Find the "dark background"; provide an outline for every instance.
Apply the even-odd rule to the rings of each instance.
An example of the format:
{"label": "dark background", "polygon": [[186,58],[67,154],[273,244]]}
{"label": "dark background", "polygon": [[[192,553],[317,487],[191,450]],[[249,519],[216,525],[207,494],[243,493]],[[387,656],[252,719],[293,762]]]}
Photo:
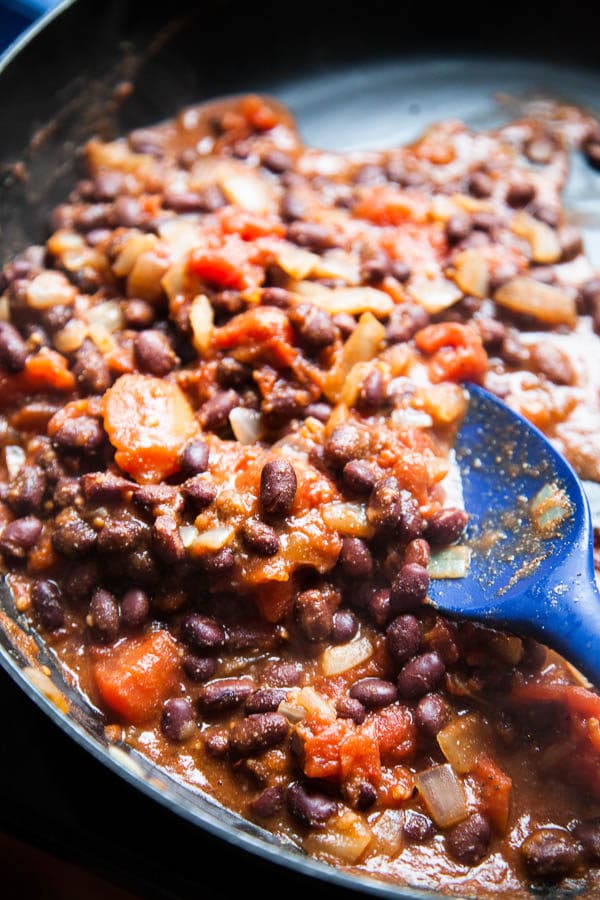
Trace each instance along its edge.
{"label": "dark background", "polygon": [[[303,68],[326,73],[329,66],[387,54],[412,54],[418,66],[418,51],[496,53],[527,59],[569,60],[578,65],[600,63],[598,4],[537,2],[463,4],[371,1],[363,4],[307,0],[296,5],[273,2],[226,4],[192,4],[172,2],[159,7],[148,3],[80,1],[67,32],[55,24],[50,38],[43,38],[26,52],[26,63],[0,76],[1,163],[17,157],[38,124],[56,107],[55,91],[66,73],[101,72],[107,85],[112,73],[107,47],[110,34],[120,30],[135,42],[153,33],[167,6],[174,11],[190,6],[205,9],[210,28],[183,34],[175,50],[148,63],[145,89],[119,113],[117,128],[148,123],[198,96],[198,83],[211,83],[219,94],[248,81],[249,88],[269,74],[284,78]],[[217,897],[228,900],[254,894],[273,898],[299,889],[310,891],[312,900],[351,898],[350,892],[304,878],[238,851],[169,813],[116,777],[57,729],[0,670],[0,896],[5,900],[96,898],[159,898]],[[62,195],[74,173],[63,165],[60,142],[50,143],[36,198],[7,181],[0,183],[0,226],[3,230],[3,255],[12,240],[17,247],[24,235],[41,228],[50,202]],[[0,6],[0,28],[9,36],[26,22]],[[94,878],[96,873],[122,888],[114,891]],[[77,868],[57,866],[57,859],[68,860]],[[185,69],[176,60],[183,53],[189,62]],[[51,854],[37,856],[34,847]],[[102,79],[95,96],[102,95]]]}

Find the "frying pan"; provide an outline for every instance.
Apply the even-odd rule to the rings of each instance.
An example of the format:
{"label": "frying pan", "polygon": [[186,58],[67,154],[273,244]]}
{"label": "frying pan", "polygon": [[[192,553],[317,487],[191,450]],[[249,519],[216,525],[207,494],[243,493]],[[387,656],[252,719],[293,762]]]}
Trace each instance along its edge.
{"label": "frying pan", "polygon": [[[308,142],[330,149],[388,146],[413,138],[430,122],[449,117],[463,118],[471,126],[487,128],[521,113],[524,103],[539,97],[566,99],[594,110],[600,103],[600,70],[597,46],[599,15],[591,4],[586,9],[551,2],[505,3],[492,9],[446,3],[389,3],[373,0],[367,5],[305,0],[298,7],[271,0],[257,4],[217,0],[208,5],[172,0],[158,8],[135,0],[67,0],[33,27],[5,56],[0,67],[0,261],[46,236],[48,213],[67,193],[80,173],[79,147],[94,133],[107,138],[170,116],[182,106],[225,94],[251,91],[271,93],[291,107]],[[17,612],[7,586],[0,586],[0,665],[48,717],[91,754],[138,789],[181,816],[242,849],[337,887],[388,897],[424,900],[439,894],[349,874],[312,859],[160,771],[136,752],[107,746],[98,712],[64,681],[55,660]],[[600,178],[576,160],[566,196],[584,228],[588,252],[600,262]],[[68,700],[69,713],[61,712],[61,704],[35,672],[46,665],[56,688]]]}

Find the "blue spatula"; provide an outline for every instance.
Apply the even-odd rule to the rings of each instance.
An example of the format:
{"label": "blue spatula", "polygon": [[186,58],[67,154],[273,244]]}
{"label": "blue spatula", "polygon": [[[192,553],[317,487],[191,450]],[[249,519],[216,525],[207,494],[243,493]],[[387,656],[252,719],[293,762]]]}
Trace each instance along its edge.
{"label": "blue spatula", "polygon": [[429,595],[434,605],[443,611],[534,637],[560,652],[596,684],[600,686],[600,595],[594,579],[592,522],[587,498],[577,475],[541,432],[495,397],[479,386],[468,386],[470,401],[455,447],[462,478],[465,507],[471,517],[464,541],[471,547],[471,564],[465,577],[432,579]]}

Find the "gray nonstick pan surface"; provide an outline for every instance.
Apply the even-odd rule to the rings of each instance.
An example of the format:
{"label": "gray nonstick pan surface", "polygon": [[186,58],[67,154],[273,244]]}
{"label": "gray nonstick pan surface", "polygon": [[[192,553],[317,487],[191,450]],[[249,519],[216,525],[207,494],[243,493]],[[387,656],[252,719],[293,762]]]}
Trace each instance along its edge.
{"label": "gray nonstick pan surface", "polygon": [[[296,8],[271,1],[252,5],[223,0],[207,4],[172,1],[159,8],[132,0],[65,2],[7,54],[0,69],[0,261],[45,236],[48,213],[76,181],[79,163],[77,149],[93,134],[111,136],[170,116],[181,106],[229,93],[268,92],[290,106],[308,143],[339,150],[393,145],[415,137],[428,124],[442,118],[461,118],[474,127],[490,127],[516,115],[534,98],[564,99],[600,112],[600,55],[596,49],[600,16],[590,7],[576,12],[559,3],[508,3],[494,10],[433,4],[371,2],[368,6],[309,0]],[[21,636],[28,631],[5,586],[0,590],[0,665],[53,722],[94,757],[153,800],[237,847],[305,876],[331,883],[332,890],[358,891],[387,897],[424,898],[437,895],[349,874],[317,862],[163,773],[134,753],[107,747],[98,713],[65,683],[54,661],[34,634],[40,657],[34,666]],[[600,263],[600,177],[576,162],[569,185],[567,202],[583,225],[588,253]],[[32,671],[40,663],[49,666],[54,684],[69,698],[70,713],[62,713]],[[133,85],[132,93],[122,90],[124,82]]]}

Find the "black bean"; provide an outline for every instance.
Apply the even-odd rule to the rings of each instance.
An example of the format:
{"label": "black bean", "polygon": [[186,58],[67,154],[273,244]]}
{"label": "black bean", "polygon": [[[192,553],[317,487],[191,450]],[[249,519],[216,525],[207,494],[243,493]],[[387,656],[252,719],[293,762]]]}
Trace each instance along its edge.
{"label": "black bean", "polygon": [[362,703],[357,699],[349,696],[340,698],[335,702],[335,706],[338,717],[352,720],[357,724],[362,724],[366,718],[366,710]]}
{"label": "black bean", "polygon": [[377,480],[377,475],[372,466],[368,463],[362,460],[351,460],[345,464],[342,474],[342,480],[344,488],[355,494],[362,495],[370,494]]}
{"label": "black bean", "polygon": [[408,541],[420,536],[424,527],[424,523],[419,511],[418,503],[407,491],[401,490],[396,479],[390,476],[379,480],[373,489],[367,508],[367,517],[371,525],[380,533],[394,533],[403,540]]}
{"label": "black bean", "polygon": [[201,424],[206,430],[213,431],[222,431],[229,423],[229,414],[236,407],[240,405],[240,398],[236,391],[230,389],[225,391],[219,391],[215,395],[205,402],[200,411]]}
{"label": "black bean", "polygon": [[350,697],[358,700],[368,709],[376,709],[384,707],[394,703],[397,698],[397,689],[393,683],[376,677],[368,677],[355,682],[351,687],[349,693]]}
{"label": "black bean", "polygon": [[351,611],[339,609],[333,615],[332,622],[331,639],[333,643],[340,644],[346,643],[352,639],[357,633],[358,629],[358,621],[355,615]]}
{"label": "black bean", "polygon": [[398,675],[397,684],[400,696],[407,698],[418,698],[433,690],[441,681],[445,673],[445,666],[438,652],[432,651],[417,656],[405,664]]}
{"label": "black bean", "polygon": [[202,685],[198,693],[198,703],[202,710],[212,713],[223,712],[241,706],[255,689],[255,684],[250,678],[244,678],[231,677],[214,680]]}
{"label": "black bean", "polygon": [[189,646],[196,650],[202,651],[213,650],[224,646],[226,636],[223,627],[215,620],[209,617],[199,614],[194,613],[186,617],[182,624],[182,638]]}
{"label": "black bean", "polygon": [[183,669],[187,677],[194,683],[201,683],[206,681],[213,677],[216,672],[218,663],[214,657],[202,657],[188,652],[183,658],[182,663]]}
{"label": "black bean", "polygon": [[94,529],[85,522],[73,508],[66,508],[55,518],[55,529],[52,535],[52,543],[55,551],[69,558],[74,559],[87,555],[94,547],[97,541],[97,535]]}
{"label": "black bean", "polygon": [[530,362],[535,371],[539,372],[555,384],[564,385],[572,385],[576,378],[574,367],[568,354],[551,341],[542,340],[537,342],[530,347]]}
{"label": "black bean", "polygon": [[106,227],[109,223],[109,206],[105,203],[94,203],[84,207],[75,215],[75,224],[78,230],[86,232],[92,230]]}
{"label": "black bean", "polygon": [[429,316],[425,310],[419,305],[412,303],[405,303],[392,312],[386,330],[386,336],[388,343],[393,344],[409,341],[414,335],[418,331],[429,324]]}
{"label": "black bean", "polygon": [[269,516],[282,516],[287,514],[291,509],[297,489],[297,480],[294,468],[286,459],[275,459],[267,462],[263,467],[261,472],[260,493],[260,502],[263,513]]}
{"label": "black bean", "polygon": [[337,811],[337,802],[322,794],[308,791],[299,783],[294,783],[289,786],[287,797],[287,804],[290,814],[302,824],[308,827],[316,827],[325,825],[328,819],[332,817]]}
{"label": "black bean", "polygon": [[353,333],[357,326],[357,322],[353,315],[346,313],[339,313],[332,317],[332,320],[341,333],[342,338],[346,339]]}
{"label": "black bean", "polygon": [[471,233],[473,227],[472,220],[467,216],[463,214],[456,214],[447,221],[445,228],[446,237],[449,244],[454,245],[459,243],[466,239]]}
{"label": "black bean", "polygon": [[311,416],[324,423],[329,419],[333,408],[326,402],[316,402],[308,405],[304,410],[304,416],[307,417]]}
{"label": "black bean", "polygon": [[216,758],[223,758],[227,756],[229,752],[229,735],[228,731],[222,728],[215,728],[206,733],[204,737],[205,748],[208,754]]}
{"label": "black bean", "polygon": [[490,823],[481,813],[472,813],[463,821],[449,830],[446,836],[446,847],[450,855],[459,862],[465,865],[473,866],[480,862],[487,854],[491,835]]}
{"label": "black bean", "polygon": [[186,558],[186,552],[179,531],[179,527],[174,517],[168,514],[164,514],[157,517],[152,528],[152,533],[153,547],[158,557],[168,564],[171,565],[181,562]]}
{"label": "black bean", "polygon": [[289,385],[280,382],[275,385],[273,390],[261,402],[262,419],[267,428],[278,430],[287,424],[290,419],[299,417],[303,415],[304,409],[302,392]]}
{"label": "black bean", "polygon": [[148,618],[150,610],[150,602],[147,594],[142,588],[130,588],[123,596],[121,600],[121,616],[123,624],[129,628],[139,628],[144,625]]}
{"label": "black bean", "polygon": [[336,245],[335,239],[329,228],[325,225],[314,222],[293,221],[287,228],[287,238],[298,245],[317,252],[328,249]]}
{"label": "black bean", "polygon": [[253,620],[228,624],[226,645],[229,650],[238,651],[251,649],[263,652],[273,648],[280,642],[281,636],[278,627],[262,621]]}
{"label": "black bean", "polygon": [[86,232],[85,239],[89,246],[95,247],[107,240],[111,237],[112,233],[110,229],[106,228],[96,228]]}
{"label": "black bean", "polygon": [[166,375],[177,365],[179,361],[167,337],[161,332],[157,330],[144,330],[137,335],[134,342],[134,351],[137,364],[140,370],[158,377]]}
{"label": "black bean", "polygon": [[62,603],[62,598],[60,590],[57,584],[52,581],[42,580],[34,583],[32,588],[31,597],[33,608],[39,619],[43,627],[51,631],[58,630],[63,627],[65,618]]}
{"label": "black bean", "polygon": [[390,270],[391,262],[389,257],[383,253],[375,253],[365,260],[361,267],[361,279],[366,282],[378,283],[390,274]]}
{"label": "black bean", "polygon": [[402,828],[403,835],[410,841],[414,843],[421,843],[427,840],[434,835],[435,829],[432,821],[425,815],[414,810],[407,810],[405,816]]}
{"label": "black bean", "polygon": [[428,737],[435,737],[438,733],[448,722],[450,718],[451,712],[447,703],[440,694],[432,693],[424,696],[419,700],[415,712],[415,721],[420,730]]}
{"label": "black bean", "polygon": [[90,394],[102,394],[110,387],[111,381],[110,371],[107,362],[91,340],[86,339],[74,355],[73,373],[81,390]]}
{"label": "black bean", "polygon": [[361,386],[356,401],[356,405],[358,409],[364,412],[373,412],[380,408],[385,399],[385,382],[382,374],[379,369],[375,368],[368,373]]}
{"label": "black bean", "polygon": [[24,559],[28,552],[35,546],[42,532],[42,523],[37,517],[29,516],[16,519],[6,525],[0,537],[0,551],[6,555],[18,559]]}
{"label": "black bean", "polygon": [[388,588],[383,588],[372,594],[368,601],[367,606],[369,614],[374,622],[379,628],[383,628],[388,621],[392,614],[390,599],[390,592]]}
{"label": "black bean", "polygon": [[247,700],[245,706],[245,710],[247,714],[256,714],[277,711],[280,703],[286,699],[288,693],[286,688],[281,688],[265,687],[257,690]]}
{"label": "black bean", "polygon": [[411,269],[407,264],[399,260],[392,260],[390,264],[390,275],[401,283],[405,283],[411,277]]}
{"label": "black bean", "polygon": [[263,680],[266,684],[274,686],[290,687],[299,685],[302,678],[303,671],[302,667],[299,663],[285,662],[274,662],[265,666],[262,675]]}
{"label": "black bean", "polygon": [[217,490],[215,485],[202,475],[198,475],[188,479],[182,484],[181,489],[183,495],[190,506],[196,511],[200,511],[208,507],[215,499],[217,495]]}
{"label": "black bean", "polygon": [[0,367],[9,372],[14,373],[20,372],[24,368],[27,355],[27,347],[16,328],[11,324],[7,322],[0,322]]}
{"label": "black bean", "polygon": [[300,593],[297,597],[295,603],[295,613],[296,619],[305,637],[310,641],[320,641],[328,637],[331,632],[333,621],[333,614],[329,600],[326,594],[318,589],[312,589]]}
{"label": "black bean", "polygon": [[533,200],[536,193],[535,186],[527,181],[520,180],[511,182],[508,186],[506,193],[506,201],[509,206],[516,208],[525,206]]}
{"label": "black bean", "polygon": [[421,625],[415,616],[408,614],[399,616],[392,621],[386,631],[386,646],[388,653],[396,664],[403,665],[417,653],[421,642]]}
{"label": "black bean", "polygon": [[94,177],[94,196],[99,200],[113,200],[124,190],[124,177],[123,173],[114,170],[101,172]]}
{"label": "black bean", "polygon": [[370,551],[365,541],[359,538],[344,536],[342,540],[342,548],[338,559],[338,563],[343,574],[349,578],[367,578],[373,573],[373,559]]}
{"label": "black bean", "polygon": [[190,699],[181,697],[168,699],[163,706],[160,725],[162,733],[171,741],[176,742],[180,742],[184,741],[193,735],[196,728],[195,718],[192,703]]}
{"label": "black bean", "polygon": [[264,789],[259,795],[250,802],[249,807],[251,813],[260,818],[269,818],[279,812],[283,805],[284,797],[284,790],[282,786],[274,785]]}
{"label": "black bean", "polygon": [[83,475],[80,482],[83,495],[86,500],[97,503],[114,502],[120,500],[128,493],[132,491],[138,486],[124,477],[108,472],[96,472]]}
{"label": "black bean", "polygon": [[281,287],[269,286],[262,289],[261,301],[263,305],[271,305],[283,309],[288,309],[293,301],[294,295],[289,291]]}
{"label": "black bean", "polygon": [[497,352],[501,346],[506,334],[506,329],[505,325],[497,320],[490,317],[482,317],[476,320],[476,326],[479,331],[484,346],[488,351]]}
{"label": "black bean", "polygon": [[156,314],[156,310],[154,306],[145,300],[137,298],[132,298],[122,302],[122,312],[126,326],[133,329],[140,329],[147,328],[154,322]]}
{"label": "black bean", "polygon": [[9,506],[16,515],[22,516],[39,511],[42,503],[46,487],[46,477],[43,470],[38,466],[24,465],[12,481],[8,492],[7,501]]}
{"label": "black bean", "polygon": [[216,372],[216,377],[220,386],[224,388],[238,388],[251,382],[252,378],[252,371],[249,366],[236,360],[232,357],[226,357],[218,361]]}
{"label": "black bean", "polygon": [[325,460],[333,467],[341,469],[349,462],[365,455],[368,450],[368,438],[365,431],[350,423],[337,426],[326,440],[324,447]]}
{"label": "black bean", "polygon": [[230,735],[230,746],[233,753],[237,756],[248,756],[268,750],[280,744],[285,738],[289,731],[289,721],[282,715],[273,711],[261,713],[251,714],[234,726]]}
{"label": "black bean", "polygon": [[355,810],[363,812],[371,808],[377,802],[377,791],[369,781],[356,777],[342,783],[342,794],[347,803]]}
{"label": "black bean", "polygon": [[574,835],[582,846],[586,859],[592,863],[597,865],[600,861],[600,816],[577,823],[573,830]]}
{"label": "black bean", "polygon": [[119,610],[116,599],[111,593],[103,589],[97,589],[92,596],[86,621],[88,625],[92,628],[100,640],[107,642],[113,642],[118,636],[120,624]]}
{"label": "black bean", "polygon": [[157,563],[152,553],[146,548],[139,548],[129,554],[126,561],[126,574],[129,579],[134,582],[138,582],[148,587],[157,584],[161,577],[161,573]]}
{"label": "black bean", "polygon": [[408,563],[403,565],[392,583],[390,598],[392,611],[397,613],[410,611],[420,606],[427,595],[430,579],[428,571],[423,567],[415,563]]}
{"label": "black bean", "polygon": [[244,541],[249,548],[260,556],[268,557],[273,555],[279,551],[280,547],[280,540],[276,532],[269,526],[255,519],[248,519],[242,527],[242,534]]}
{"label": "black bean", "polygon": [[281,215],[284,221],[289,222],[294,222],[303,218],[306,213],[306,206],[302,198],[297,191],[289,190],[284,195],[281,204]]}
{"label": "black bean", "polygon": [[561,250],[560,262],[567,262],[574,259],[583,252],[583,239],[580,229],[572,225],[565,225],[560,229],[558,234]]}
{"label": "black bean", "polygon": [[514,329],[508,329],[500,349],[500,358],[510,366],[521,367],[525,366],[529,359],[529,350],[521,341],[518,332]]}
{"label": "black bean", "polygon": [[595,124],[588,132],[582,142],[582,150],[589,165],[595,169],[600,170],[600,126]]}
{"label": "black bean", "polygon": [[489,197],[492,194],[494,185],[492,180],[489,175],[481,171],[475,171],[470,176],[468,180],[468,191],[474,196],[481,199]]}
{"label": "black bean", "polygon": [[600,278],[594,278],[584,283],[580,288],[581,308],[582,313],[591,315],[596,307],[600,308]]}
{"label": "black bean", "polygon": [[529,210],[534,217],[543,222],[552,228],[557,228],[561,220],[561,215],[560,208],[546,204],[537,202],[530,205]]}
{"label": "black bean", "polygon": [[94,452],[103,444],[105,436],[101,423],[94,417],[83,415],[65,421],[54,436],[54,443],[62,450],[86,453]]}
{"label": "black bean", "polygon": [[103,525],[98,534],[97,547],[100,553],[122,554],[132,551],[142,544],[148,535],[148,527],[146,523],[132,517],[124,512],[122,515],[106,516]]}
{"label": "black bean", "polygon": [[418,538],[409,542],[406,547],[404,553],[404,558],[403,562],[406,564],[411,563],[415,563],[425,568],[428,567],[430,560],[430,547],[428,541],[422,538]]}
{"label": "black bean", "polygon": [[446,508],[434,513],[428,521],[425,532],[425,536],[429,543],[433,545],[445,545],[452,544],[460,538],[468,522],[468,514],[463,510],[456,508]]}
{"label": "black bean", "polygon": [[167,188],[163,196],[163,207],[170,209],[182,214],[187,213],[204,211],[205,207],[205,199],[202,193],[186,190],[175,190]]}
{"label": "black bean", "polygon": [[268,169],[276,174],[280,174],[292,168],[293,161],[289,154],[284,151],[277,148],[272,148],[265,151],[261,156],[261,164]]}
{"label": "black bean", "polygon": [[110,217],[112,226],[122,226],[128,228],[143,228],[149,218],[137,198],[125,195],[121,195],[115,200]]}
{"label": "black bean", "polygon": [[537,881],[557,881],[570,874],[581,864],[581,849],[577,840],[567,830],[556,827],[545,827],[537,829],[524,840],[520,848],[521,858],[530,877]]}
{"label": "black bean", "polygon": [[329,315],[323,310],[309,303],[301,303],[290,312],[290,321],[295,325],[301,343],[311,350],[319,350],[333,343],[337,336],[337,331]]}
{"label": "black bean", "polygon": [[63,588],[66,595],[70,600],[81,601],[87,600],[99,582],[99,571],[97,562],[94,560],[87,560],[82,562],[72,564],[68,569],[63,579]]}
{"label": "black bean", "polygon": [[205,572],[216,577],[224,575],[232,569],[235,564],[235,556],[231,547],[225,547],[212,554],[202,558],[201,563]]}

